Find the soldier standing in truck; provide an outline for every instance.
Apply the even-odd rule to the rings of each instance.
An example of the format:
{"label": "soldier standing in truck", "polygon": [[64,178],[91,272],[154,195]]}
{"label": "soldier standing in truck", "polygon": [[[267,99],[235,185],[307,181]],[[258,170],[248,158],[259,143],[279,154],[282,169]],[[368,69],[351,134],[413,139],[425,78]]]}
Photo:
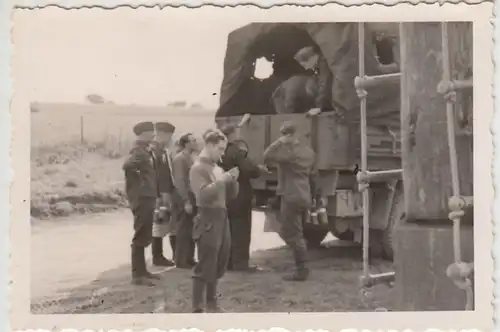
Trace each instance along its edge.
{"label": "soldier standing in truck", "polygon": [[160,279],[159,277],[148,272],[145,259],[145,248],[151,244],[152,238],[152,228],[155,209],[158,195],[159,195],[157,174],[155,157],[150,145],[154,139],[155,135],[155,130],[153,122],[141,122],[134,126],[133,130],[137,137],[135,144],[122,167],[125,173],[125,189],[128,201],[134,217],[134,224],[133,222],[134,233],[131,245],[131,252],[132,284],[139,285],[153,286],[152,279]]}
{"label": "soldier standing in truck", "polygon": [[216,164],[224,154],[227,144],[226,137],[219,131],[209,130],[204,136],[205,145],[198,158],[191,168],[189,175],[191,189],[195,196],[197,209],[197,215],[194,220],[193,239],[197,242],[198,250],[198,263],[193,270],[193,285],[192,304],[194,313],[203,313],[204,294],[206,300],[207,312],[221,312],[217,302],[217,282],[225,273],[230,254],[231,240],[226,204],[228,199],[236,197],[238,190],[238,184],[237,180],[239,173],[237,167],[225,172]]}
{"label": "soldier standing in truck", "polygon": [[299,64],[306,70],[312,70],[315,74],[316,82],[315,86],[316,90],[315,101],[315,108],[307,112],[311,115],[316,115],[322,112],[334,110],[332,103],[332,93],[333,75],[328,65],[326,58],[322,55],[320,50],[312,46],[308,46],[301,49],[296,53],[294,57]]}
{"label": "soldier standing in truck", "polygon": [[264,161],[267,165],[275,163],[278,167],[278,182],[277,195],[281,197],[280,213],[282,237],[292,251],[296,266],[295,272],[291,275],[283,276],[285,281],[305,281],[309,276],[309,270],[306,266],[307,247],[303,234],[303,224],[306,214],[312,206],[313,196],[322,197],[318,179],[318,175],[315,165],[315,152],[299,140],[296,135],[296,126],[289,122],[285,122],[280,129],[282,136],[268,147],[264,153]]}

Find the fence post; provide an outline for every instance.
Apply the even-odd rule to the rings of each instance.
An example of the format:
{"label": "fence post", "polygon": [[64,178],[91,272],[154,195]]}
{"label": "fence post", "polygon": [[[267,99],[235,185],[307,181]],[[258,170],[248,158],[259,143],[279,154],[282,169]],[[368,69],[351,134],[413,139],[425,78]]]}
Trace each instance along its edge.
{"label": "fence post", "polygon": [[84,120],[83,115],[80,115],[80,140],[83,145],[84,142]]}

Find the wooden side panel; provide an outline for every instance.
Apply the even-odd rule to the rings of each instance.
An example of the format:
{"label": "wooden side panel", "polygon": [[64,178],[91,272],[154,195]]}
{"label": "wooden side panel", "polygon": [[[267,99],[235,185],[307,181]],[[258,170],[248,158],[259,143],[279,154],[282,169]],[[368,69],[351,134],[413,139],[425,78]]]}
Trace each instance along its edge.
{"label": "wooden side panel", "polygon": [[249,157],[255,162],[259,164],[263,162],[263,153],[266,147],[266,121],[268,120],[268,116],[252,116],[250,122],[245,126],[241,130],[241,137],[245,140],[249,147]]}
{"label": "wooden side panel", "polygon": [[315,139],[317,140],[317,158],[318,168],[321,170],[329,170],[335,168],[343,168],[353,163],[354,152],[352,145],[354,143],[352,140],[351,129],[347,124],[339,123],[334,115],[326,113],[321,115],[315,119],[316,125]]}
{"label": "wooden side panel", "polygon": [[[395,229],[395,249],[394,266],[396,270],[395,289],[396,297],[395,309],[399,311],[458,310],[465,310],[465,292],[456,287],[446,274],[446,269],[453,261],[453,233],[451,225],[444,226],[430,225],[419,225],[411,224],[403,224]],[[461,234],[462,258],[464,262],[472,262],[474,258],[473,227],[462,227]]]}
{"label": "wooden side panel", "polygon": [[[402,94],[406,97],[402,99],[401,121],[402,125],[404,185],[407,217],[411,220],[448,220],[448,201],[452,193],[452,188],[449,151],[447,135],[446,103],[444,98],[437,94],[437,87],[441,79],[443,70],[442,63],[441,23],[404,23],[401,27],[402,83]],[[469,69],[468,64],[472,59],[472,23],[455,23],[450,26],[450,51],[452,66],[452,79],[456,79],[459,75]],[[462,195],[472,195],[472,137],[462,136],[457,141],[457,154],[459,158],[459,167]],[[472,103],[468,106],[471,112]]]}

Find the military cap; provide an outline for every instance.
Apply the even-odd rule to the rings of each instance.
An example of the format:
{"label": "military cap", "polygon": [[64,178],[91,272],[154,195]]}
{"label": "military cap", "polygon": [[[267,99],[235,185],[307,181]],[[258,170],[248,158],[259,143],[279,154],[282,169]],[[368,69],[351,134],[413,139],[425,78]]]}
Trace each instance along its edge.
{"label": "military cap", "polygon": [[168,122],[157,122],[155,125],[157,131],[161,132],[170,133],[174,133],[175,131],[175,126]]}
{"label": "military cap", "polygon": [[151,122],[140,122],[133,127],[133,132],[137,135],[139,135],[145,132],[152,131],[154,131],[154,124]]}
{"label": "military cap", "polygon": [[284,135],[291,135],[295,134],[296,130],[296,126],[291,122],[290,121],[286,121],[281,125],[280,130],[280,132]]}
{"label": "military cap", "polygon": [[220,131],[226,136],[228,136],[232,134],[236,131],[237,127],[236,125],[232,124],[224,124],[220,127]]}

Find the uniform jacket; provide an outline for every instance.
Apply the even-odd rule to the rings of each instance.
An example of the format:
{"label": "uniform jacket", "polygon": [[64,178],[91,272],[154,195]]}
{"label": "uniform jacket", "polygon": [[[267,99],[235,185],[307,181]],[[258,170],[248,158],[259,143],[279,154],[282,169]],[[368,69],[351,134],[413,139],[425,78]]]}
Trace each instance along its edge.
{"label": "uniform jacket", "polygon": [[315,164],[315,154],[313,150],[306,145],[299,141],[286,143],[277,140],[268,147],[264,153],[264,162],[267,164],[276,164],[278,167],[278,183],[277,194],[284,197],[282,198],[289,202],[298,204],[305,207],[311,206],[312,202],[312,195],[317,196],[321,194],[320,190],[318,173]]}
{"label": "uniform jacket", "polygon": [[149,197],[156,198],[159,194],[159,189],[157,183],[157,177],[156,160],[154,154],[146,142],[136,141],[135,146],[131,149],[129,157],[127,158],[122,167],[125,173],[125,187],[127,198],[132,205],[136,205],[140,197]]}
{"label": "uniform jacket", "polygon": [[320,54],[318,61],[315,71],[317,78],[317,90],[315,102],[315,106],[323,111],[332,109],[332,86],[334,77],[329,67],[326,58]]}
{"label": "uniform jacket", "polygon": [[197,208],[220,208],[226,210],[226,206],[227,200],[236,197],[239,186],[237,181],[232,181],[228,183],[224,182],[222,178],[224,171],[214,162],[205,157],[201,157],[192,165],[189,175],[191,190],[195,196]]}
{"label": "uniform jacket", "polygon": [[175,189],[173,177],[172,166],[172,157],[169,150],[165,148],[159,148],[154,149],[157,168],[158,176],[158,189],[160,194],[165,194],[172,195]]}
{"label": "uniform jacket", "polygon": [[229,203],[235,203],[240,206],[251,204],[253,196],[253,190],[250,179],[258,178],[260,175],[260,170],[257,166],[248,156],[248,151],[243,147],[239,145],[238,142],[229,142],[224,155],[218,165],[225,171],[227,171],[234,167],[238,167],[240,173],[238,178],[239,188],[238,194],[234,200],[230,200]]}
{"label": "uniform jacket", "polygon": [[172,167],[174,184],[175,188],[174,200],[183,210],[185,203],[190,202],[194,207],[196,204],[195,199],[190,187],[189,177],[189,173],[194,161],[193,155],[185,151],[179,151],[175,156],[172,161]]}
{"label": "uniform jacket", "polygon": [[273,103],[276,113],[281,114],[304,113],[315,107],[316,107],[317,81],[316,77],[304,75],[295,75],[282,82],[274,92],[272,96]]}

